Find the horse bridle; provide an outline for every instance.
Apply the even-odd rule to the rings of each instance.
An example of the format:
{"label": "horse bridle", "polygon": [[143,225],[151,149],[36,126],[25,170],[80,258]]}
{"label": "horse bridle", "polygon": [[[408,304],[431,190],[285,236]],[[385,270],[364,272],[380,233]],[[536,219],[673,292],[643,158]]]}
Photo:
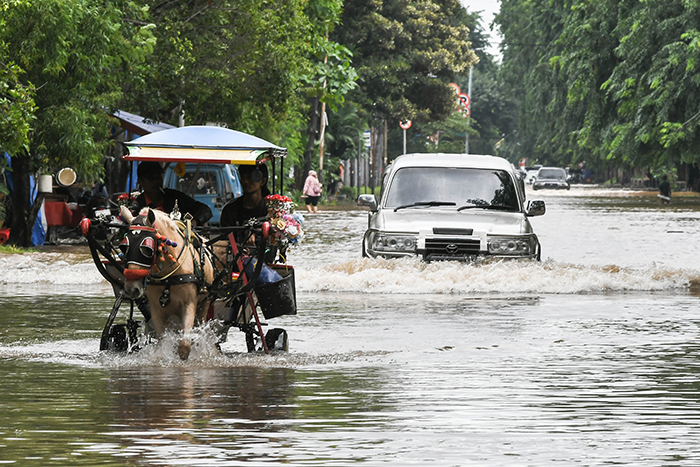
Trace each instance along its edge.
{"label": "horse bridle", "polygon": [[[158,233],[157,226],[148,226],[143,223],[145,216],[137,216],[129,227],[129,230],[119,246],[122,253],[121,257],[127,266],[123,272],[127,280],[137,280],[146,278],[150,281],[157,282],[166,280],[179,270],[182,263],[181,258],[187,248],[187,243],[175,259],[165,247],[170,246],[177,247],[177,243]],[[172,262],[153,274],[152,269],[157,267],[158,252],[162,253],[164,261],[166,254]],[[156,275],[172,265],[176,265],[168,274]],[[127,265],[137,265],[140,269],[129,269]],[[180,279],[177,283],[184,283]]]}

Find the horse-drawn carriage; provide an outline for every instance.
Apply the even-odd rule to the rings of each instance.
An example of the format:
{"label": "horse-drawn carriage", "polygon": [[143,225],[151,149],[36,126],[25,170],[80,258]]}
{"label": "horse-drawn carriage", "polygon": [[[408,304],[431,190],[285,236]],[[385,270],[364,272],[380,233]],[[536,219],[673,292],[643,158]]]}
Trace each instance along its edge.
{"label": "horse-drawn carriage", "polygon": [[[115,208],[95,209],[81,221],[80,228],[88,242],[94,262],[100,273],[113,287],[116,299],[102,333],[99,350],[135,351],[172,329],[182,333],[178,349],[181,358],[186,359],[190,351],[190,333],[197,325],[206,325],[215,333],[217,346],[226,341],[229,329],[237,328],[245,333],[248,352],[288,349],[287,332],[275,327],[264,332],[265,320],[296,313],[296,298],[293,268],[286,263],[287,247],[300,237],[299,217],[293,215],[293,202],[280,194],[267,196],[268,217],[249,220],[245,225],[233,227],[195,227],[187,216],[182,217],[176,210],[169,214],[147,208],[135,215],[130,208],[131,196],[122,196],[118,213]],[[130,153],[123,158],[130,161],[251,165],[271,163],[273,176],[278,169],[281,174],[286,150],[256,137],[224,128],[191,126],[162,131],[125,143]],[[116,323],[120,308],[128,301],[129,311],[125,321]],[[272,193],[276,192],[275,179],[272,175]]]}

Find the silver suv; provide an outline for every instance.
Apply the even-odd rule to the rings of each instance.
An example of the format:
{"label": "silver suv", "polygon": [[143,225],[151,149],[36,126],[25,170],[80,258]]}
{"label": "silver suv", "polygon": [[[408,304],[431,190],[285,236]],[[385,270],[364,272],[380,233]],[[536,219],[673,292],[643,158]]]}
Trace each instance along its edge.
{"label": "silver suv", "polygon": [[443,260],[471,261],[479,257],[514,258],[541,258],[540,243],[527,217],[545,214],[544,201],[526,201],[523,181],[511,163],[499,157],[457,154],[411,154],[398,157],[387,167],[383,176],[379,204],[373,194],[360,195],[358,204],[369,207],[368,227],[363,239],[363,256],[394,258],[419,255],[426,261]]}

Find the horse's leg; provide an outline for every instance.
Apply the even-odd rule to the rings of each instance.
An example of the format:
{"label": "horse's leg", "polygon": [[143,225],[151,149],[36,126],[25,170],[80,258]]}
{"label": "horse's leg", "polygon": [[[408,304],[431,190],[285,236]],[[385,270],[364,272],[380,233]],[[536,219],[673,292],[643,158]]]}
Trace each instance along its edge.
{"label": "horse's leg", "polygon": [[[206,322],[206,318],[213,300],[205,300],[197,309],[197,314],[196,318],[195,325],[202,325]],[[206,258],[205,262],[203,266],[204,278],[205,283],[212,284],[214,279],[214,273],[212,264],[209,258]],[[206,297],[206,292],[201,294],[197,297],[198,303]]]}
{"label": "horse's leg", "polygon": [[195,284],[185,284],[173,287],[173,293],[176,293],[178,303],[180,311],[181,324],[183,335],[178,345],[178,354],[182,360],[187,360],[191,350],[191,344],[190,333],[194,326],[197,309],[197,293]]}
{"label": "horse's leg", "polygon": [[[199,326],[205,324],[207,315],[209,311],[210,306],[212,302],[211,300],[206,300],[201,303],[201,305],[197,307],[196,313],[195,326]],[[197,304],[206,297],[206,294],[202,294],[197,297]]]}
{"label": "horse's leg", "polygon": [[167,315],[159,302],[161,296],[165,287],[161,286],[149,285],[147,288],[147,294],[151,310],[151,321],[157,337],[162,337],[166,330],[167,322]]}

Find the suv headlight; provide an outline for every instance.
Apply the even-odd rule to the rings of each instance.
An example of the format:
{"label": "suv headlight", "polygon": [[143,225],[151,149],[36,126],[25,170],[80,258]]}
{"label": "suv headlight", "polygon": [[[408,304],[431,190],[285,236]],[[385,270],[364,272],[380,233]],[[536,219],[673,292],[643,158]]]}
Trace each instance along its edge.
{"label": "suv headlight", "polygon": [[490,236],[488,239],[488,250],[490,254],[497,255],[507,255],[522,256],[534,254],[536,246],[534,237],[531,236],[527,237]]}
{"label": "suv headlight", "polygon": [[371,248],[377,252],[397,252],[414,253],[416,249],[418,238],[416,235],[404,234],[391,234],[375,233],[371,240]]}

